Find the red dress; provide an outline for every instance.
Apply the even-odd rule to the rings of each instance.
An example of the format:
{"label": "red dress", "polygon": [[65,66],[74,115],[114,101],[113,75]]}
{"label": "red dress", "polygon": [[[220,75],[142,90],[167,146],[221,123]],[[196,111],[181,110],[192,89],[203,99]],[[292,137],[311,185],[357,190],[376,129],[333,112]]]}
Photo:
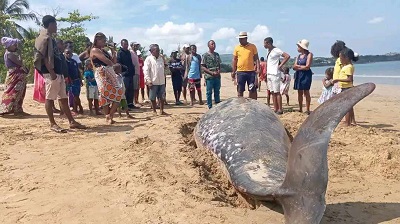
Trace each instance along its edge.
{"label": "red dress", "polygon": [[143,69],[144,62],[142,58],[140,56],[138,60],[139,60],[140,70],[139,81],[139,85],[142,90],[143,89],[145,88],[144,74]]}
{"label": "red dress", "polygon": [[260,68],[259,81],[264,81],[266,77],[266,75],[267,65],[265,61],[264,62],[260,62]]}

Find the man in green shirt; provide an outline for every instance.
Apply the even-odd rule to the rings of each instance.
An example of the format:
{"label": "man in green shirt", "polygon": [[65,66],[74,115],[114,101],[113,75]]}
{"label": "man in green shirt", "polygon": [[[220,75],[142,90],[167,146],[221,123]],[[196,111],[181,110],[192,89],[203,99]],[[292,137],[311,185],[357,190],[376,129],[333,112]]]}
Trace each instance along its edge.
{"label": "man in green shirt", "polygon": [[203,54],[202,58],[201,67],[202,65],[202,70],[205,74],[206,88],[207,104],[209,109],[213,108],[212,107],[212,94],[214,90],[214,100],[217,105],[220,101],[220,95],[221,79],[220,70],[221,60],[219,54],[215,51],[216,45],[214,41],[210,40],[208,44],[209,51]]}

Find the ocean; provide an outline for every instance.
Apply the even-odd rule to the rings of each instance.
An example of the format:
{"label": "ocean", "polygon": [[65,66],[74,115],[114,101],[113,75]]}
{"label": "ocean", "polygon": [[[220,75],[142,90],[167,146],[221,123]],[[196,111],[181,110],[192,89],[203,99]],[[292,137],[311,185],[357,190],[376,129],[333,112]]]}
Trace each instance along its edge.
{"label": "ocean", "polygon": [[[389,62],[380,62],[365,64],[354,64],[355,68],[354,79],[355,84],[359,84],[368,82],[372,82],[376,84],[400,85],[400,61],[391,61]],[[312,67],[312,71],[314,72],[313,81],[317,81],[321,80],[325,75],[325,71],[329,66],[325,66],[321,67]],[[293,69],[291,72],[293,76]]]}

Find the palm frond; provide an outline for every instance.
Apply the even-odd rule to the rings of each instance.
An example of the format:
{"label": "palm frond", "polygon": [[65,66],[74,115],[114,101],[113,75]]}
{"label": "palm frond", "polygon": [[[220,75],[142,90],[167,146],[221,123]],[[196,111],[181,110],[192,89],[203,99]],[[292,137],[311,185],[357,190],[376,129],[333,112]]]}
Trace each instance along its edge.
{"label": "palm frond", "polygon": [[12,4],[7,7],[5,11],[7,14],[22,13],[24,9],[28,10],[30,6],[27,0],[15,0]]}
{"label": "palm frond", "polygon": [[36,22],[37,22],[38,19],[37,18],[36,14],[32,12],[24,14],[21,13],[11,14],[8,15],[13,19],[18,20],[24,21],[31,20],[32,20]]}

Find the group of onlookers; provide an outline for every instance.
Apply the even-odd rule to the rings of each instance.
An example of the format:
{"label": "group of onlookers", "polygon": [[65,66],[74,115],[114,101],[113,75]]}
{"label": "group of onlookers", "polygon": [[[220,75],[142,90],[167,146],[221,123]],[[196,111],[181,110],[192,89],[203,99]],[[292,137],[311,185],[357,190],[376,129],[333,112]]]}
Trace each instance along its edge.
{"label": "group of onlookers", "polygon": [[[161,115],[166,115],[164,108],[166,101],[166,67],[170,70],[173,90],[176,105],[184,104],[180,99],[182,93],[185,103],[187,103],[187,88],[189,89],[190,105],[195,105],[197,92],[199,104],[203,104],[201,78],[206,88],[207,108],[213,108],[212,97],[217,105],[220,101],[221,75],[221,59],[216,50],[216,43],[212,40],[208,41],[208,51],[202,55],[197,54],[197,46],[184,44],[182,52],[175,51],[171,53],[169,62],[160,52],[160,48],[156,43],[149,46],[150,55],[143,61],[139,43],[133,42],[129,45],[128,40],[122,39],[120,48],[117,53],[115,44],[110,44],[103,33],[97,33],[92,43],[87,39],[86,50],[79,55],[74,52],[74,42],[51,38],[57,31],[57,23],[55,17],[47,15],[42,20],[44,28],[35,41],[35,88],[34,99],[45,102],[45,108],[51,124],[51,130],[58,132],[67,132],[57,125],[54,118],[54,112],[59,112],[68,118],[71,128],[85,129],[85,126],[75,121],[73,115],[83,113],[80,95],[85,79],[86,93],[91,115],[101,115],[101,107],[107,123],[114,124],[114,113],[125,111],[128,117],[132,118],[128,111],[139,108],[139,90],[142,97],[142,103],[146,103],[145,98],[145,87],[154,115],[159,107]],[[274,46],[272,37],[264,38],[264,46],[268,51],[266,58],[262,57],[260,63],[257,47],[248,41],[247,32],[239,32],[239,44],[234,48],[232,64],[232,80],[236,85],[238,97],[242,97],[247,85],[250,98],[257,99],[257,89],[261,87],[262,80],[267,84],[267,105],[272,97],[274,111],[278,114],[283,114],[282,95],[286,95],[287,104],[289,104],[290,69],[286,65],[290,57],[287,53]],[[23,65],[18,48],[18,39],[3,37],[0,42],[7,49],[4,57],[8,72],[5,91],[0,106],[0,114],[12,113],[26,115],[23,111],[22,104],[26,90],[26,76],[29,72]],[[351,61],[357,61],[357,55],[340,40],[332,46],[331,53],[337,60],[334,68],[327,69],[323,83],[324,89],[318,102],[322,103],[334,95],[353,87],[354,68]],[[298,55],[292,68],[294,72],[294,88],[298,93],[299,111],[303,113],[303,95],[306,102],[306,114],[310,114],[310,90],[313,74],[311,70],[313,55],[309,50],[309,42],[304,39],[297,43]],[[346,117],[347,125],[355,124],[354,112],[352,109]],[[60,110],[54,107],[54,100],[59,100]],[[42,80],[44,87],[36,84]],[[41,92],[43,96],[39,97],[36,91]]]}

